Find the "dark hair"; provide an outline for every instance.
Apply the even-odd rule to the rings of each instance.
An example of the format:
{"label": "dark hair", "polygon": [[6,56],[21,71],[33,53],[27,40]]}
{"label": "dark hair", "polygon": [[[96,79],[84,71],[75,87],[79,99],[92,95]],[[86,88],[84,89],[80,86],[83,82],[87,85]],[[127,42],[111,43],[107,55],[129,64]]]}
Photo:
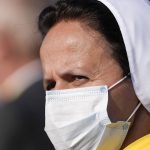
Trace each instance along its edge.
{"label": "dark hair", "polygon": [[84,23],[92,29],[98,32],[105,37],[105,38],[111,46],[113,50],[113,56],[117,61],[120,65],[123,70],[124,75],[128,74],[130,72],[129,69],[129,65],[125,47],[121,33],[120,29],[117,22],[115,18],[108,8],[103,4],[100,2],[96,0],[61,0],[59,1],[58,1],[55,7],[50,6],[44,9],[40,15],[39,20],[39,28],[44,37],[45,36],[49,29],[55,25],[59,22],[63,20],[67,21],[72,20],[76,20],[80,21]]}

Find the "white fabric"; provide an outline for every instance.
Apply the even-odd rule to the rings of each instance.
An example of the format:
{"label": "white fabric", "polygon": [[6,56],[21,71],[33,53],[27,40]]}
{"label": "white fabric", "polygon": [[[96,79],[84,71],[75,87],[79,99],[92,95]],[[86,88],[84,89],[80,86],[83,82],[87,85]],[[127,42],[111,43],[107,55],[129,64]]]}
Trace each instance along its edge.
{"label": "white fabric", "polygon": [[131,73],[132,80],[133,84],[136,94],[141,102],[148,111],[150,112],[150,1],[148,0],[98,0],[100,1],[109,8],[109,9],[115,17],[120,27],[124,41],[126,47]]}
{"label": "white fabric", "polygon": [[107,86],[96,86],[94,87],[77,88],[73,89],[62,90],[46,91],[46,105],[45,114],[46,112],[45,130],[48,136],[52,142],[56,150],[96,150],[98,146],[98,148],[102,150],[110,149],[113,150],[119,150],[127,134],[130,124],[129,122],[125,121],[113,123],[112,124],[108,116],[107,110],[108,100],[108,90]]}

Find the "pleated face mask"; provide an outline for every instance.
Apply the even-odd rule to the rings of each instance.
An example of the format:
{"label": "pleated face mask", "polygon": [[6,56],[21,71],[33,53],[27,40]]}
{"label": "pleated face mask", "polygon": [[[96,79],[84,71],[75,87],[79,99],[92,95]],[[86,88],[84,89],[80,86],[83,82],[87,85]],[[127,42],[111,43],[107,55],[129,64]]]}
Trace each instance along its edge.
{"label": "pleated face mask", "polygon": [[[127,77],[125,77],[109,88],[106,86],[99,86],[79,88],[62,90],[46,91],[46,115],[45,130],[48,136],[54,145],[56,150],[97,150],[95,149],[104,150],[119,150],[126,136],[130,126],[130,122],[126,121],[119,121],[115,123],[111,123],[110,119],[109,119],[107,111],[108,99],[108,91],[115,86],[121,82]],[[137,107],[132,115],[135,113],[139,106]]]}

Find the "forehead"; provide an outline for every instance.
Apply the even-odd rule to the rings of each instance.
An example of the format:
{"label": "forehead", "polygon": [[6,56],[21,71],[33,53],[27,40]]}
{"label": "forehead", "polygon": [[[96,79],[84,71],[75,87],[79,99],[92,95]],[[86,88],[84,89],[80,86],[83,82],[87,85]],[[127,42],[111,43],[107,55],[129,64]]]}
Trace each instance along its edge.
{"label": "forehead", "polygon": [[[105,47],[107,42],[105,40],[99,33],[93,30],[88,28],[84,25],[81,23],[77,21],[72,21],[64,22],[66,21],[62,21],[53,27],[52,27],[46,36],[44,40],[41,48],[41,52],[45,51],[50,52],[56,53],[64,51],[63,52],[63,53],[65,52],[69,53],[78,52],[83,52],[90,49],[92,46],[93,48],[98,47],[99,47],[100,44],[100,48]],[[82,50],[82,51],[79,50],[83,49]]]}
{"label": "forehead", "polygon": [[[79,22],[75,21],[72,21],[68,22],[61,22],[56,25],[49,31],[44,40],[40,51],[42,63],[44,64],[44,69],[46,70],[50,70],[51,66],[55,67],[55,69],[58,68],[62,70],[66,68],[88,68],[96,66],[101,59],[102,61],[101,57],[106,54],[107,57],[107,54],[106,49],[109,47],[107,43],[104,38],[97,33],[91,29],[86,28],[86,27]],[[62,68],[63,65],[63,69]]]}

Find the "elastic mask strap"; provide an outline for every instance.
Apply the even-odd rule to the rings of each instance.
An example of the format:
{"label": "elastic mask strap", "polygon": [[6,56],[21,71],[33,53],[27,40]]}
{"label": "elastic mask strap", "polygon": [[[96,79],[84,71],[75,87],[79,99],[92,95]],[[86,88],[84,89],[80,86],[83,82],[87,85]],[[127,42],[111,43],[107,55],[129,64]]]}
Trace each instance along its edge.
{"label": "elastic mask strap", "polygon": [[129,78],[127,77],[131,74],[129,72],[127,75],[117,82],[108,88],[108,90],[112,89],[113,88],[117,85],[119,84],[127,78]]}
{"label": "elastic mask strap", "polygon": [[127,120],[126,122],[128,122],[135,114],[141,105],[140,101],[139,103],[134,110]]}

